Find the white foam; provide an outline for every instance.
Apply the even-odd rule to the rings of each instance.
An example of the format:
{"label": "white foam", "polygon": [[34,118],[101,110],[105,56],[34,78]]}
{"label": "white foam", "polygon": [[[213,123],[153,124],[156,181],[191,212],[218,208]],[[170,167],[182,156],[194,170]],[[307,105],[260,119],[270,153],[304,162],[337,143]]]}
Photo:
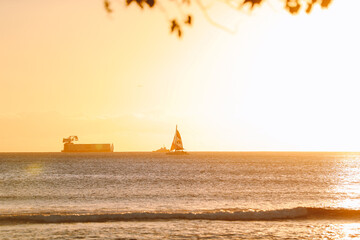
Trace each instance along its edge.
{"label": "white foam", "polygon": [[50,223],[73,222],[93,222],[116,221],[131,221],[154,220],[173,220],[177,219],[192,220],[225,220],[229,221],[264,220],[271,220],[290,219],[306,217],[308,213],[308,209],[301,207],[297,207],[299,208],[264,211],[237,211],[233,212],[227,211],[201,212],[135,212],[112,214],[52,214],[47,215],[43,214],[15,215],[7,215],[0,216],[0,221],[5,222],[33,222]]}

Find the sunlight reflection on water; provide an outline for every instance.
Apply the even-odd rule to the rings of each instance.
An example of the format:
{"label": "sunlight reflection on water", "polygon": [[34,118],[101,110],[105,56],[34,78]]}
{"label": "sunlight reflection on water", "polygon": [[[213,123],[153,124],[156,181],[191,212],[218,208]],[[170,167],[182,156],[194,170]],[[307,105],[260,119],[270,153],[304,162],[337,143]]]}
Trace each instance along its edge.
{"label": "sunlight reflection on water", "polygon": [[[75,215],[80,214],[111,214],[115,212],[162,211],[170,212],[175,211],[217,211],[221,213],[228,211],[262,211],[269,215],[273,214],[265,211],[291,209],[288,220],[256,221],[244,221],[194,220],[190,221],[168,220],[91,223],[82,222],[71,224],[64,223],[60,224],[51,223],[52,231],[48,225],[26,224],[0,226],[0,238],[19,239],[18,236],[29,237],[36,233],[39,238],[54,235],[75,237],[94,236],[94,239],[112,239],[116,236],[144,239],[188,239],[195,236],[211,239],[343,239],[360,238],[358,211],[343,211],[338,208],[360,209],[360,155],[356,153],[192,153],[185,157],[171,158],[164,154],[140,153],[86,154],[34,153],[32,154],[0,154],[0,212],[21,214],[26,213],[49,213],[70,212]],[[312,209],[316,216],[300,219],[293,219],[293,213],[306,208]],[[217,213],[212,216],[222,215]]]}
{"label": "sunlight reflection on water", "polygon": [[336,196],[338,196],[335,205],[340,208],[355,209],[360,209],[360,158],[357,156],[351,155],[353,156],[347,156],[343,158],[338,160],[337,174],[333,176],[337,178],[337,183],[333,190]]}
{"label": "sunlight reflection on water", "polygon": [[27,173],[31,175],[37,175],[41,173],[42,173],[43,169],[43,167],[42,163],[31,163],[27,165],[25,170],[26,172]]}

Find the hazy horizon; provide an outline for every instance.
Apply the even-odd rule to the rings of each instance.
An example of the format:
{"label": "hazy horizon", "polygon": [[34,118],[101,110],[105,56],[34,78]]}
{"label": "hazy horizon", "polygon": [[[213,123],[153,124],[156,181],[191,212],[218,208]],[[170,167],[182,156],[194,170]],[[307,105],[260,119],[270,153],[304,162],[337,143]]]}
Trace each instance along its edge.
{"label": "hazy horizon", "polygon": [[199,9],[193,8],[195,19],[192,27],[187,28],[182,39],[170,34],[168,22],[160,10],[141,11],[135,4],[128,7],[114,3],[115,12],[110,16],[106,14],[102,1],[53,1],[1,1],[0,16],[1,45],[0,76],[2,86],[0,92],[0,152],[58,152],[63,148],[62,138],[77,134],[80,143],[114,143],[116,151],[152,151],[164,146],[169,147],[177,124],[183,139],[184,148],[190,151],[326,151],[359,152],[360,114],[358,110],[360,78],[358,67],[360,52],[359,44],[360,40],[356,24],[360,19],[357,11],[360,3],[336,0],[325,10],[316,5],[310,15],[303,13],[293,16],[286,12],[281,6],[277,8],[264,4],[249,14],[222,9],[214,13],[217,20],[225,22],[231,28],[237,28],[236,33],[231,34],[210,24]]}

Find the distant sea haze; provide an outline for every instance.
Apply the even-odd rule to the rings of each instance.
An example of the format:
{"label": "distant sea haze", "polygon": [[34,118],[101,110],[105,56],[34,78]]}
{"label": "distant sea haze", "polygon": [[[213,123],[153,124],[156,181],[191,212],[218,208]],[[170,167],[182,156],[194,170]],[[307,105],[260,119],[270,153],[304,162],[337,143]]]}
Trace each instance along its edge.
{"label": "distant sea haze", "polygon": [[194,238],[221,239],[321,239],[329,237],[336,239],[356,237],[360,230],[360,200],[359,196],[360,182],[360,155],[356,153],[237,152],[204,152],[178,156],[170,156],[163,153],[78,153],[71,154],[57,153],[0,153],[0,239],[56,238],[129,239],[189,239]]}

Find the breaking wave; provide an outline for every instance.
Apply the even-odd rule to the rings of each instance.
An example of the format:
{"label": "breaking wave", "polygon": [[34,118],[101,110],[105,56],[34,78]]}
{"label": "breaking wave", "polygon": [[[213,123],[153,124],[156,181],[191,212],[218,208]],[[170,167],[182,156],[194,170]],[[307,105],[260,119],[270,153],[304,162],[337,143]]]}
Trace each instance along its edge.
{"label": "breaking wave", "polygon": [[89,214],[29,214],[7,215],[0,215],[0,223],[65,223],[88,222],[126,221],[168,220],[212,220],[235,221],[269,221],[293,219],[333,219],[360,220],[360,210],[321,208],[316,208],[296,207],[298,208],[261,211],[222,211],[190,212],[131,212],[108,214],[109,213]]}

